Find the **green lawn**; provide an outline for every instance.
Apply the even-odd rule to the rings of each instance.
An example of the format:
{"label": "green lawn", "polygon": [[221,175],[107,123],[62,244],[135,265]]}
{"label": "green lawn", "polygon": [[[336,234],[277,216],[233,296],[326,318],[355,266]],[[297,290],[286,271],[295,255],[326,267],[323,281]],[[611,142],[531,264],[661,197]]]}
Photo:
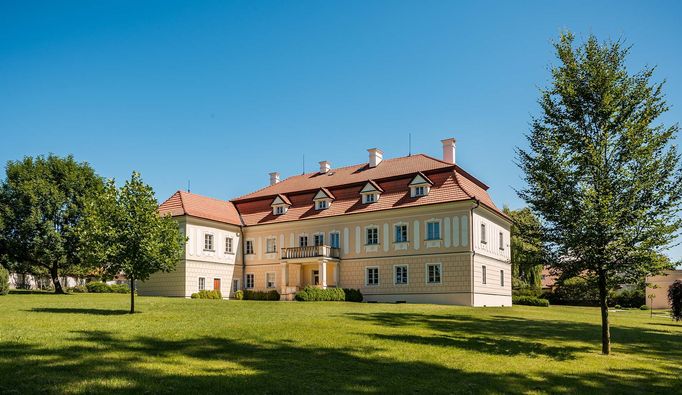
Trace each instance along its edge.
{"label": "green lawn", "polygon": [[33,294],[11,294],[0,298],[0,393],[189,393],[460,393],[522,392],[541,393],[581,392],[618,393],[680,393],[682,389],[682,326],[662,316],[649,319],[649,312],[636,310],[613,313],[613,355],[606,357],[599,355],[599,316],[596,308],[552,307],[474,308],[430,305],[223,301],[138,297],[139,314],[127,315],[128,295],[83,294],[62,296]]}

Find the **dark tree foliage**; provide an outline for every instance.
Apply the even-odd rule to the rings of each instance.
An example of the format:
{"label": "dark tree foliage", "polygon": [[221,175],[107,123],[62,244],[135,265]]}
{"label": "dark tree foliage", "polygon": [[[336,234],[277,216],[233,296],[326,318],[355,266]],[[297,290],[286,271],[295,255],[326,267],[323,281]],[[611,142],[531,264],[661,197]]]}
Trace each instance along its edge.
{"label": "dark tree foliage", "polygon": [[646,68],[633,74],[626,68],[626,59],[630,49],[621,42],[600,42],[592,35],[581,45],[575,46],[573,34],[568,33],[561,36],[555,47],[559,64],[551,69],[552,79],[550,87],[541,91],[539,102],[543,113],[533,119],[528,137],[529,148],[518,150],[519,164],[525,174],[526,187],[519,194],[542,221],[543,238],[550,253],[550,265],[565,277],[580,275],[596,278],[602,317],[602,353],[610,354],[610,334],[607,301],[609,290],[617,283],[636,283],[648,274],[658,274],[666,266],[657,256],[674,242],[682,224],[679,214],[682,197],[682,173],[678,152],[672,143],[678,131],[678,125],[666,126],[660,123],[659,117],[668,110],[663,93],[663,84],[652,82],[654,68]]}
{"label": "dark tree foliage", "polygon": [[677,280],[668,288],[668,298],[672,309],[671,314],[672,318],[676,321],[682,320],[682,281]]}
{"label": "dark tree foliage", "polygon": [[511,210],[506,206],[503,211],[512,218],[511,237],[511,252],[512,274],[514,282],[516,288],[522,288],[527,287],[539,289],[541,286],[541,277],[543,266],[547,262],[544,252],[542,240],[541,224],[539,220],[530,209],[526,208]]}

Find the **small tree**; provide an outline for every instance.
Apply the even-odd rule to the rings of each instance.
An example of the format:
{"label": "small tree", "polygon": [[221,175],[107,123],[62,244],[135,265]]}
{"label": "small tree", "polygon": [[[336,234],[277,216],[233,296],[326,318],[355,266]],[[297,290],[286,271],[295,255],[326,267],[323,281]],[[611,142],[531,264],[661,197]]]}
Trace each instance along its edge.
{"label": "small tree", "polygon": [[0,295],[5,295],[9,293],[9,289],[10,285],[9,280],[9,272],[2,266],[0,266]]}
{"label": "small tree", "polygon": [[[650,318],[653,318],[653,304],[655,297],[656,299],[656,294],[652,291],[647,297],[650,301]],[[653,291],[654,290],[659,288],[659,284],[655,284],[651,283],[653,284],[647,284],[646,287],[647,287]]]}
{"label": "small tree", "polygon": [[539,219],[534,215],[530,209],[526,208],[511,210],[507,207],[504,207],[503,211],[512,218],[511,237],[511,259],[513,279],[518,283],[537,289],[541,288],[541,276],[545,260],[542,241],[541,225]]}
{"label": "small tree", "polygon": [[181,257],[186,240],[182,235],[176,222],[169,216],[159,216],[158,205],[151,187],[143,183],[138,172],[133,172],[132,177],[118,190],[112,180],[107,183],[102,194],[96,203],[89,205],[86,210],[86,218],[80,230],[87,241],[82,251],[88,260],[96,262],[104,267],[107,275],[112,276],[124,272],[130,281],[131,295],[130,314],[135,312],[135,280],[145,281],[154,273],[160,271],[168,272],[174,270],[176,263]]}
{"label": "small tree", "polygon": [[0,182],[0,259],[31,270],[33,274],[46,273],[50,275],[56,293],[60,294],[64,293],[59,277],[82,264],[77,252],[82,241],[75,230],[82,220],[84,205],[101,191],[103,184],[102,180],[87,163],[77,163],[71,155],[64,158],[53,155],[45,157],[27,157],[19,161],[8,161],[6,168],[6,179]]}
{"label": "small tree", "polygon": [[668,298],[672,309],[671,314],[672,318],[676,321],[682,320],[682,281],[676,280],[671,285],[668,290]]}

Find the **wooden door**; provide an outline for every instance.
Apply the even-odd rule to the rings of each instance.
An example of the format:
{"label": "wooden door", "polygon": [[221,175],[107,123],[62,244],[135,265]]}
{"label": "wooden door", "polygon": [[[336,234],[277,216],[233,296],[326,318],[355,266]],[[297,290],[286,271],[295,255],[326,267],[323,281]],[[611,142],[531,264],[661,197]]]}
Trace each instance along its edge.
{"label": "wooden door", "polygon": [[214,281],[214,290],[220,291],[221,289],[221,280],[219,278],[215,278]]}

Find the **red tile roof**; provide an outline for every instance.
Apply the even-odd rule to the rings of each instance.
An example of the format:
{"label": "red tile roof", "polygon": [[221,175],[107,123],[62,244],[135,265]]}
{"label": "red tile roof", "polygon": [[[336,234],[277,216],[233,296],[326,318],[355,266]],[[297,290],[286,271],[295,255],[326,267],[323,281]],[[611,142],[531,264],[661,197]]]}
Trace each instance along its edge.
{"label": "red tile roof", "polygon": [[212,198],[187,192],[178,191],[159,206],[159,212],[162,214],[170,214],[173,216],[179,216],[186,215],[230,224],[237,225],[241,225],[240,216],[232,202]]}

